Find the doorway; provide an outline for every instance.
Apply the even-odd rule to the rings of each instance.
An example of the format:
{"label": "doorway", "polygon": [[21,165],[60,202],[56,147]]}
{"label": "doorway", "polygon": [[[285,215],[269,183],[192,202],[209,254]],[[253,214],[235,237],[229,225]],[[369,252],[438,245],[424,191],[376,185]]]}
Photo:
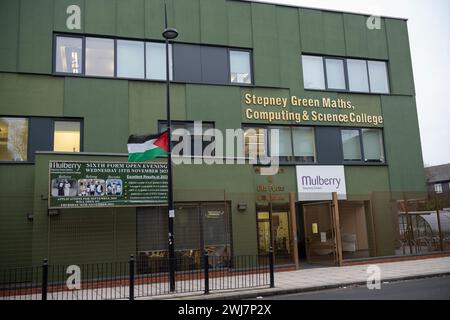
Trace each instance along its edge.
{"label": "doorway", "polygon": [[314,264],[335,265],[338,261],[338,248],[336,238],[336,220],[333,216],[332,203],[329,200],[324,202],[307,203],[302,205],[303,211],[303,218],[306,259],[308,263]]}
{"label": "doorway", "polygon": [[272,206],[273,207],[265,206],[261,206],[257,208],[257,223],[258,245],[258,251],[260,255],[268,254],[271,246],[273,249],[275,264],[293,264],[293,247],[291,233],[291,225],[288,207],[287,205]]}

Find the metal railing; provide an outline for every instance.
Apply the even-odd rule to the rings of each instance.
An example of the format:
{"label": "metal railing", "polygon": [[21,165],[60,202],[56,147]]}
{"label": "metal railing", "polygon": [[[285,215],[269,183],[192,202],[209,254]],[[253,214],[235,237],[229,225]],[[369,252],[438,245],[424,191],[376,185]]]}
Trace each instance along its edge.
{"label": "metal railing", "polygon": [[0,300],[82,300],[133,299],[180,293],[193,293],[197,292],[207,294],[213,291],[233,290],[258,287],[274,287],[274,270],[273,253],[271,249],[268,254],[263,255],[227,256],[209,256],[206,251],[201,258],[196,260],[189,258],[176,258],[176,283],[175,291],[171,292],[169,286],[169,258],[163,258],[156,260],[136,261],[133,255],[128,261],[113,262],[90,264],[68,265],[49,264],[45,258],[41,266],[6,269],[0,270]]}

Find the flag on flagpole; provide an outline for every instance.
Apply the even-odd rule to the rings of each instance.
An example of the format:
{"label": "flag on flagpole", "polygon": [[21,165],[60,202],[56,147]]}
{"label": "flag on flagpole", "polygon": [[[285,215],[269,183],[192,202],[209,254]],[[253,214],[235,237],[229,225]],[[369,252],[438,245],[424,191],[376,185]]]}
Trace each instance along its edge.
{"label": "flag on flagpole", "polygon": [[150,160],[158,156],[167,154],[169,150],[168,138],[168,134],[167,130],[162,133],[155,135],[132,135],[129,137],[127,146],[128,148],[128,162],[142,162]]}

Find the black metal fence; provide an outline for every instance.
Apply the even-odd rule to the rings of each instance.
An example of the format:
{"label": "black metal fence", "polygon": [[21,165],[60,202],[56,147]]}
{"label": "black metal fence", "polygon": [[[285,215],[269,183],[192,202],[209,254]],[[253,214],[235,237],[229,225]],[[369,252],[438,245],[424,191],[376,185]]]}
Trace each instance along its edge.
{"label": "black metal fence", "polygon": [[197,292],[207,294],[213,291],[232,290],[259,287],[274,287],[274,273],[273,254],[271,250],[268,255],[254,255],[223,257],[203,255],[199,261],[189,258],[176,258],[176,274],[175,291],[171,293],[169,283],[169,263],[168,259],[136,261],[132,255],[128,261],[89,264],[67,265],[48,264],[45,259],[41,266],[7,269],[0,270],[0,300],[80,300],[133,299],[177,293],[192,293]]}

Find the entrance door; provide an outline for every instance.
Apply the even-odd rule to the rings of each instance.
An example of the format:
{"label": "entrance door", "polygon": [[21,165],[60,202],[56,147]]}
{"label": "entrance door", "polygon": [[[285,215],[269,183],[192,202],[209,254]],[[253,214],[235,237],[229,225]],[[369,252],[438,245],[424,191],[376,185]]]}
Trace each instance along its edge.
{"label": "entrance door", "polygon": [[289,211],[283,206],[272,208],[272,213],[270,214],[270,208],[263,207],[258,209],[257,214],[258,242],[259,254],[268,254],[270,247],[272,246],[274,255],[274,259],[277,264],[288,264],[293,262],[292,250],[291,233],[289,217]]}
{"label": "entrance door", "polygon": [[335,265],[337,261],[337,248],[335,226],[331,202],[320,202],[314,203],[303,204],[304,231],[305,233],[307,262],[330,265]]}

